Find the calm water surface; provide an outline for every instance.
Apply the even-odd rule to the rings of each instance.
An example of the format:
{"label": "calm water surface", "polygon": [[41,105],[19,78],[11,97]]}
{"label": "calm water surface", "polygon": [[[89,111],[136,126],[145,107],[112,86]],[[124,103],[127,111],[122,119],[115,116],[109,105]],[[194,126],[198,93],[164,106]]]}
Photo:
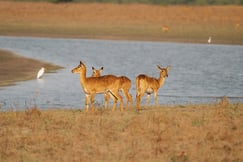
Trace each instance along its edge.
{"label": "calm water surface", "polygon": [[[176,104],[203,103],[209,103],[214,102],[223,96],[229,96],[230,100],[236,102],[243,102],[243,46],[203,44],[185,44],[152,42],[124,41],[89,40],[83,39],[59,39],[39,38],[17,37],[0,37],[0,48],[9,50],[23,56],[46,61],[65,67],[65,69],[60,70],[55,73],[45,74],[44,79],[19,82],[14,86],[0,88],[0,109],[18,109],[27,108],[36,105],[40,108],[46,109],[51,108],[84,108],[84,104],[85,98],[79,82],[79,74],[71,74],[71,69],[77,66],[81,60],[87,65],[87,75],[91,75],[91,67],[104,67],[103,74],[126,75],[132,80],[133,84],[131,92],[135,101],[135,77],[139,74],[143,73],[157,78],[160,74],[155,65],[165,66],[170,65],[171,69],[163,87],[159,91],[159,104],[167,105]],[[96,98],[96,105],[104,104],[103,95],[99,94]],[[154,104],[154,99],[152,96],[149,104]],[[143,103],[146,100],[144,96]]]}

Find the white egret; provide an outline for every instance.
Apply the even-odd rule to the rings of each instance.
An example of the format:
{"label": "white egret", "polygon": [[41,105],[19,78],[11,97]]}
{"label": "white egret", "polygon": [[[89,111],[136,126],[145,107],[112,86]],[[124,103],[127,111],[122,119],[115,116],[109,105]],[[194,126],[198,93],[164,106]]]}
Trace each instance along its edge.
{"label": "white egret", "polygon": [[211,42],[211,38],[212,40],[211,35],[208,40],[209,45]]}
{"label": "white egret", "polygon": [[38,72],[37,75],[37,79],[39,79],[44,75],[45,69],[43,66]]}

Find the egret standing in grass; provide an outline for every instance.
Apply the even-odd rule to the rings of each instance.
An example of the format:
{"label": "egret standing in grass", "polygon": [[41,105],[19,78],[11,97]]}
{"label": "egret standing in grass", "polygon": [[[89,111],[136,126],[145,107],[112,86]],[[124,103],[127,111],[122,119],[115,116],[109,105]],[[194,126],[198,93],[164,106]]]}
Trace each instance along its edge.
{"label": "egret standing in grass", "polygon": [[209,45],[211,42],[211,35],[208,40]]}
{"label": "egret standing in grass", "polygon": [[38,72],[37,75],[37,79],[39,79],[44,75],[45,69],[43,66]]}

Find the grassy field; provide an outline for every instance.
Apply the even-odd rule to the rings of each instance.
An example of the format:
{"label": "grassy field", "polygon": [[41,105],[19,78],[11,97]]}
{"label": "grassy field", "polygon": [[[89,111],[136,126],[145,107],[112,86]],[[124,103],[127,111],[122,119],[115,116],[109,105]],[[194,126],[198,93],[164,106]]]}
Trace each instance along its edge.
{"label": "grassy field", "polygon": [[[136,4],[124,4],[72,3],[61,3],[59,4],[43,2],[22,2],[0,1],[0,35],[36,36],[51,37],[91,38],[104,39],[147,40],[181,42],[206,43],[209,36],[212,36],[213,43],[238,44],[243,44],[243,6],[167,6]],[[166,33],[161,29],[165,24],[171,29]]]}
{"label": "grassy field", "polygon": [[14,84],[18,81],[23,81],[33,79],[35,79],[38,71],[41,67],[45,67],[46,68],[46,72],[53,72],[58,69],[62,68],[62,67],[55,65],[46,62],[28,58],[22,57],[13,53],[9,51],[3,50],[0,49],[0,87],[2,86],[6,86]]}
{"label": "grassy field", "polygon": [[40,110],[36,107],[30,108],[20,112],[16,111],[0,112],[0,161],[145,161],[188,162],[193,161],[202,162],[227,161],[238,162],[243,161],[243,104],[230,104],[226,98],[218,103],[207,105],[165,106],[158,108],[146,108],[138,112],[134,109],[130,109],[122,113],[119,111],[114,112],[100,108],[95,111],[87,113],[79,110]]}

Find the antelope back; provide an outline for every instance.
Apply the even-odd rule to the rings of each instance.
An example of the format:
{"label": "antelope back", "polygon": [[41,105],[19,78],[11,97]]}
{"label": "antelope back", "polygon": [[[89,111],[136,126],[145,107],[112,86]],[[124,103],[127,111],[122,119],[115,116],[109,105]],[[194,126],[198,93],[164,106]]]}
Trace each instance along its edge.
{"label": "antelope back", "polygon": [[86,89],[86,90],[90,92],[93,91],[97,93],[102,93],[108,90],[113,90],[118,91],[119,87],[119,83],[120,83],[116,76],[112,75],[103,75],[105,76],[95,77],[88,77],[86,80],[84,84],[84,86]]}
{"label": "antelope back", "polygon": [[121,88],[124,88],[129,90],[130,89],[132,84],[130,79],[128,77],[124,76],[121,76],[119,77],[120,83]]}

